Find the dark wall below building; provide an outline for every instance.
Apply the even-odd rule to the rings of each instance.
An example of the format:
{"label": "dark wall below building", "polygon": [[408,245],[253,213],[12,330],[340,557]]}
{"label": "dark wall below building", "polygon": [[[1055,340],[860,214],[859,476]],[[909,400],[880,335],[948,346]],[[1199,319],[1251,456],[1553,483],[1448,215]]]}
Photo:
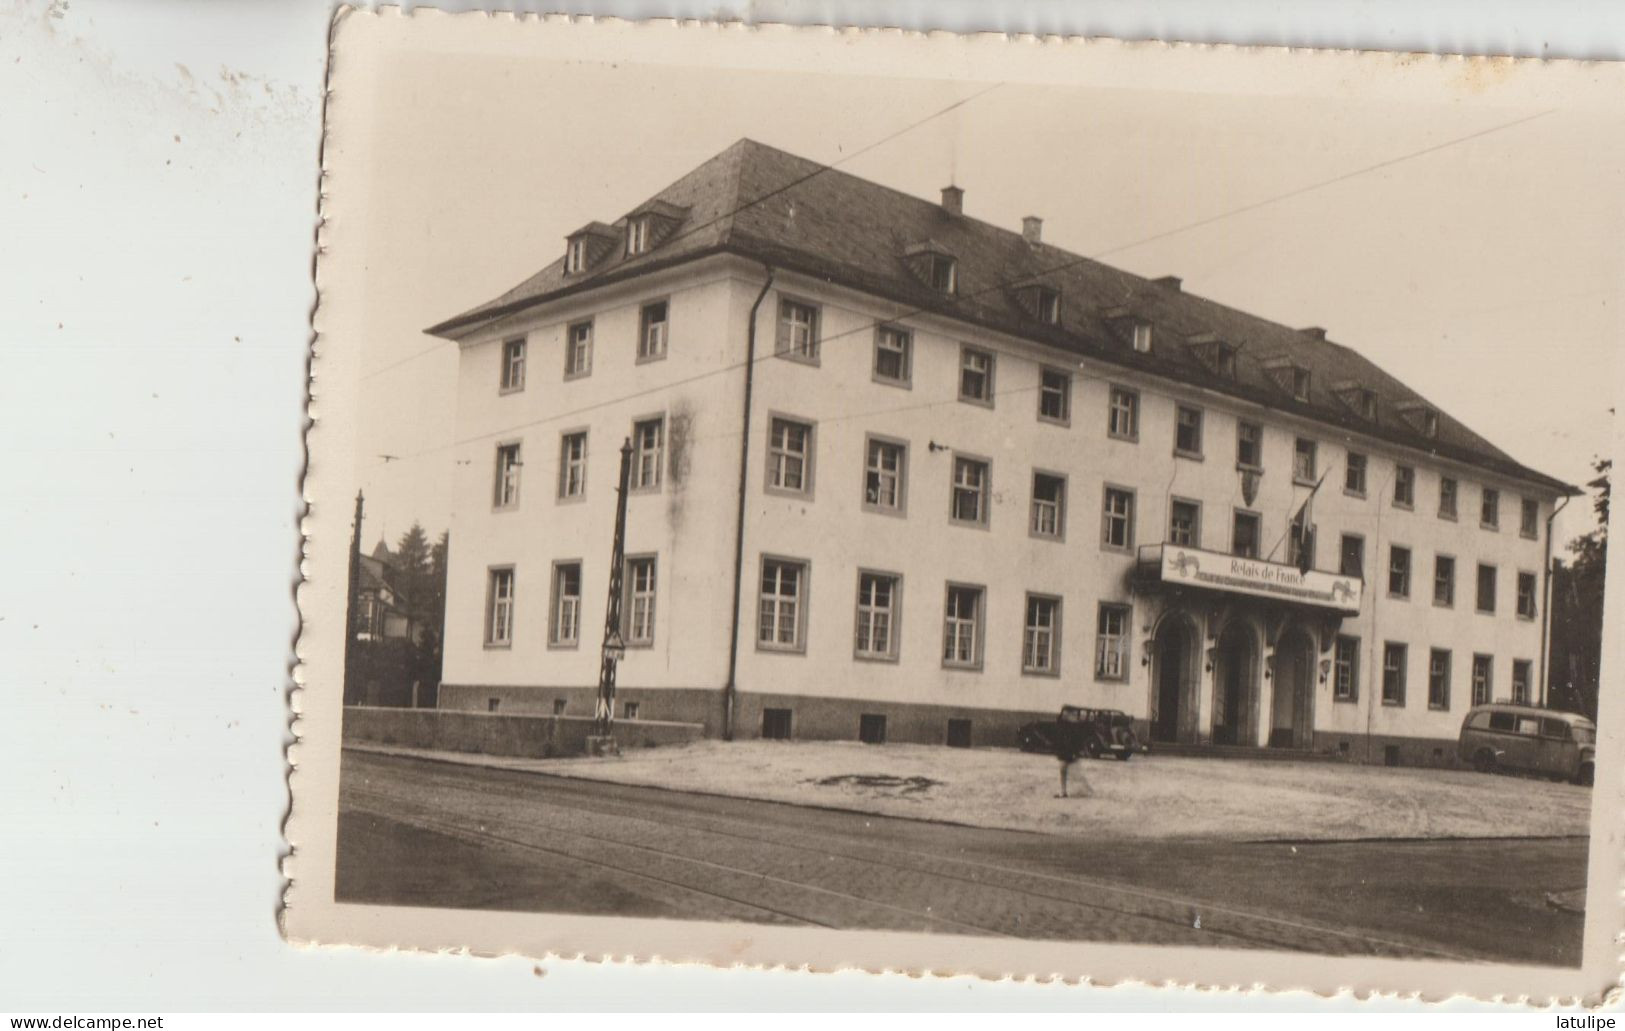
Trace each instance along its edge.
{"label": "dark wall below building", "polygon": [[[475,712],[354,706],[344,708],[343,739],[346,743],[371,743],[429,750],[512,757],[543,758],[583,754],[594,724],[590,716],[501,715]],[[622,748],[654,747],[687,743],[703,736],[699,724],[638,719],[615,722],[614,737]]]}

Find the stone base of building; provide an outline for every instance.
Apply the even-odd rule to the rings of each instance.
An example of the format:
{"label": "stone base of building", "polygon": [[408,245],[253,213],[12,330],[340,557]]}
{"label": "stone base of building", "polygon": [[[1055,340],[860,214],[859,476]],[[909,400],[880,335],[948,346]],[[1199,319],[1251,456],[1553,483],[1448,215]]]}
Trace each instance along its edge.
{"label": "stone base of building", "polygon": [[[1054,720],[1055,711],[998,709],[745,691],[738,693],[733,731],[736,739],[774,738],[909,743],[959,747],[1015,747],[1018,729],[1028,722]],[[591,718],[596,698],[596,686],[503,686],[442,684],[439,690],[439,709],[465,712]],[[1455,740],[1314,730],[1310,752],[1355,763],[1414,767],[1461,768]],[[652,688],[618,687],[616,721],[623,721],[627,702],[635,706],[636,720],[701,724],[708,739],[722,737],[723,702],[721,688]],[[1290,758],[1282,749],[1223,747],[1224,755],[1237,757]],[[1134,732],[1156,752],[1147,720],[1134,717]],[[1189,754],[1203,754],[1199,745]]]}
{"label": "stone base of building", "polygon": [[590,716],[557,716],[501,714],[392,707],[350,706],[344,710],[342,733],[346,744],[376,744],[435,751],[526,758],[546,758],[685,744],[702,737],[702,728],[696,723],[645,720],[617,721],[610,736],[594,735],[594,723]]}
{"label": "stone base of building", "polygon": [[1464,768],[1468,765],[1459,759],[1457,739],[1424,738],[1387,735],[1367,735],[1355,732],[1315,731],[1314,736],[1315,750],[1335,753],[1360,764],[1414,767]]}
{"label": "stone base of building", "polygon": [[[537,685],[505,686],[450,684],[440,685],[438,707],[443,710],[537,716],[562,716],[590,718],[594,714],[597,695],[597,685]],[[722,737],[722,694],[720,688],[655,688],[617,687],[615,720],[624,720],[627,702],[635,707],[635,719],[702,724],[705,737]]]}

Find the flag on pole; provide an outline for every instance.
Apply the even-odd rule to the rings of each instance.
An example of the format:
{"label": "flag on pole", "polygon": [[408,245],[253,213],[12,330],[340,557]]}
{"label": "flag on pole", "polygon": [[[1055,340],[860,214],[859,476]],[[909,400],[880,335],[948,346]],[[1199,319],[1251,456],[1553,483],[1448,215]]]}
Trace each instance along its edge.
{"label": "flag on pole", "polygon": [[1330,468],[1323,472],[1291,521],[1290,528],[1296,551],[1296,564],[1301,574],[1307,574],[1313,563],[1312,546],[1314,530],[1312,519],[1312,503],[1316,494],[1330,471]]}

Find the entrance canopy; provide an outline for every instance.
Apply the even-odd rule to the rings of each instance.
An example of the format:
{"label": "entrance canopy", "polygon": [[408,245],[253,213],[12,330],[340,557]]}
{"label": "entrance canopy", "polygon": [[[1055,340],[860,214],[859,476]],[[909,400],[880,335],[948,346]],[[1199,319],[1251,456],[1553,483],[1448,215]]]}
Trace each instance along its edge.
{"label": "entrance canopy", "polygon": [[1138,550],[1137,576],[1142,581],[1258,597],[1293,603],[1343,615],[1355,615],[1360,611],[1364,585],[1360,578],[1333,574],[1316,570],[1301,572],[1296,566],[1208,551],[1185,546],[1164,543],[1144,546]]}

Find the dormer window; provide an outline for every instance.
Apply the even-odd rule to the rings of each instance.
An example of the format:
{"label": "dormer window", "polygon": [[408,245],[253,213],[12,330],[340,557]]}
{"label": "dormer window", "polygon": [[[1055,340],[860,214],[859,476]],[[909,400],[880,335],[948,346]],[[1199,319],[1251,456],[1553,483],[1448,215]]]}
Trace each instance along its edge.
{"label": "dormer window", "polygon": [[648,216],[640,216],[628,220],[626,228],[626,253],[628,257],[642,254],[648,250],[650,238],[650,224]]}
{"label": "dormer window", "polygon": [[1264,361],[1264,367],[1266,372],[1280,388],[1288,393],[1298,401],[1307,402],[1310,398],[1311,375],[1309,369],[1285,357]]}
{"label": "dormer window", "polygon": [[914,273],[927,285],[937,292],[951,295],[957,290],[956,260],[941,245],[930,239],[910,246],[905,253],[905,257]]}
{"label": "dormer window", "polygon": [[1209,371],[1220,378],[1234,380],[1236,373],[1238,348],[1234,345],[1219,339],[1211,334],[1203,334],[1190,340],[1190,346],[1197,357]]}
{"label": "dormer window", "polygon": [[619,239],[618,231],[614,227],[598,222],[592,222],[568,236],[563,272],[567,276],[584,274],[612,255]]}
{"label": "dormer window", "polygon": [[1152,324],[1144,320],[1135,320],[1132,325],[1132,346],[1135,351],[1141,353],[1150,353],[1152,346]]}
{"label": "dormer window", "polygon": [[1378,396],[1375,391],[1352,381],[1345,381],[1331,385],[1331,389],[1334,395],[1348,407],[1356,415],[1368,422],[1374,423],[1378,421]]}
{"label": "dormer window", "polygon": [[1424,436],[1431,439],[1437,436],[1439,428],[1439,416],[1437,410],[1423,403],[1415,402],[1400,406],[1401,412],[1414,428]]}
{"label": "dormer window", "polygon": [[1052,287],[1036,284],[1021,287],[1018,293],[1024,306],[1032,316],[1041,322],[1051,325],[1057,325],[1061,322],[1060,291]]}
{"label": "dormer window", "polygon": [[1292,394],[1298,400],[1308,402],[1310,393],[1310,371],[1302,367],[1294,366],[1291,371]]}

